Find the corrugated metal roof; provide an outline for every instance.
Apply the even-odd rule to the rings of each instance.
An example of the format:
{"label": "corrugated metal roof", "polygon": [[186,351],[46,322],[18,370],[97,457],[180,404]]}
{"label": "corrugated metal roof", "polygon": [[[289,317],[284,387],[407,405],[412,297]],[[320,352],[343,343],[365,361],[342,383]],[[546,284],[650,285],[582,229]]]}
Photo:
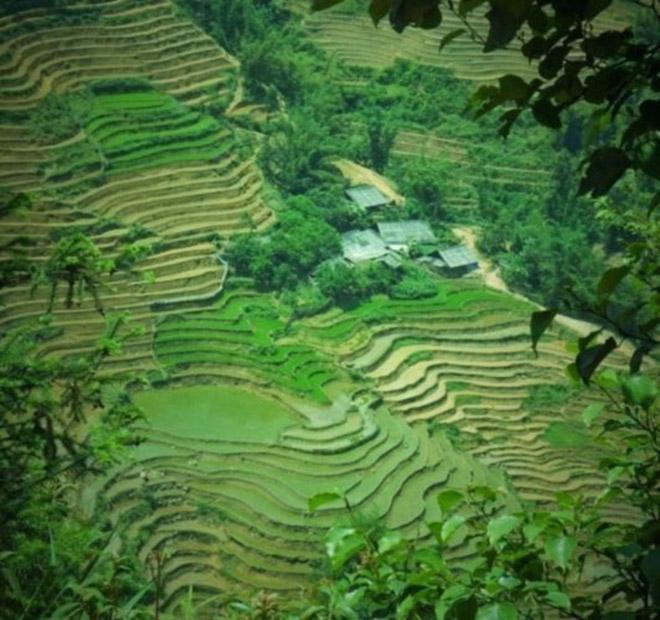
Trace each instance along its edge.
{"label": "corrugated metal roof", "polygon": [[385,243],[395,245],[409,244],[414,242],[419,243],[434,243],[437,241],[435,236],[428,223],[421,220],[409,220],[405,221],[381,222],[377,224],[379,232]]}
{"label": "corrugated metal roof", "polygon": [[466,247],[462,245],[459,245],[440,251],[440,256],[449,268],[453,268],[478,265],[478,261],[471,251]]}
{"label": "corrugated metal roof", "polygon": [[381,193],[376,187],[365,185],[357,186],[346,189],[346,195],[359,206],[365,209],[381,206],[391,203],[392,201]]}
{"label": "corrugated metal roof", "polygon": [[380,237],[372,229],[350,231],[342,234],[342,248],[344,257],[351,262],[356,263],[377,258],[387,254],[388,250]]}

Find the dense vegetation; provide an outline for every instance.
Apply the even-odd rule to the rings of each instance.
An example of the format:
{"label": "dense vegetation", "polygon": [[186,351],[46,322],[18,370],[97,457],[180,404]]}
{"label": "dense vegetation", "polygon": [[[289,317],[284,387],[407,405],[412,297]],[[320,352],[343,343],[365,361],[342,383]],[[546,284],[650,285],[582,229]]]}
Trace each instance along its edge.
{"label": "dense vegetation", "polygon": [[[620,252],[630,238],[603,213],[603,206],[578,195],[573,173],[581,159],[580,146],[588,133],[586,111],[576,107],[569,123],[555,135],[540,127],[531,115],[522,114],[504,149],[497,135],[497,120],[486,116],[477,120],[465,112],[471,91],[470,86],[453,78],[449,72],[400,62],[386,71],[367,71],[333,63],[308,44],[299,25],[269,3],[256,3],[233,0],[222,4],[222,14],[241,15],[229,25],[220,16],[220,4],[181,2],[220,43],[231,41],[230,48],[241,59],[248,92],[259,101],[287,107],[287,118],[267,128],[268,138],[260,157],[265,170],[284,195],[306,195],[311,203],[324,207],[332,201],[325,197],[334,189],[334,204],[342,203],[328,160],[344,157],[386,172],[407,196],[406,213],[428,219],[440,230],[464,222],[481,228],[480,247],[500,264],[505,280],[515,289],[544,304],[581,307],[593,301],[592,290],[610,255]],[[421,127],[445,138],[459,139],[475,146],[469,149],[470,165],[452,165],[429,158],[410,159],[392,155],[393,136],[399,129]],[[519,184],[515,178],[501,178],[498,169],[483,175],[494,163],[504,168],[543,169],[542,182]],[[607,211],[620,212],[628,208],[628,193],[621,189],[608,195]],[[646,205],[652,196],[650,182],[631,180],[636,185],[635,200]],[[454,202],[457,195],[472,199],[475,206],[468,211]],[[349,220],[352,225],[361,221],[355,215]],[[333,220],[341,231],[346,225]],[[574,298],[565,295],[569,288]]]}
{"label": "dense vegetation", "polygon": [[[172,617],[514,620],[518,618],[654,618],[660,606],[659,539],[660,430],[653,360],[657,324],[656,189],[655,151],[645,149],[657,128],[650,99],[598,140],[625,138],[620,149],[598,143],[602,172],[589,163],[582,191],[576,190],[575,173],[590,132],[591,91],[554,135],[538,124],[556,128],[565,81],[538,95],[510,79],[476,97],[479,108],[515,103],[499,121],[466,113],[470,88],[446,71],[400,62],[385,70],[356,69],[337,63],[312,44],[295,14],[267,0],[177,0],[177,5],[241,60],[241,83],[256,114],[226,115],[236,83],[236,68],[178,86],[176,77],[73,80],[72,91],[40,97],[40,88],[12,88],[1,123],[37,148],[36,168],[45,189],[33,199],[10,191],[1,209],[9,243],[2,248],[3,325],[0,340],[1,544],[0,613],[9,617],[108,618]],[[396,269],[377,263],[353,269],[336,260],[341,232],[407,216],[428,219],[442,244],[453,244],[455,225],[478,229],[480,248],[497,262],[511,287],[555,308],[532,316],[533,359],[526,326],[530,305],[470,282],[442,280],[411,260]],[[495,466],[512,459],[508,434],[532,435],[558,451],[538,466],[552,468],[567,449],[600,459],[600,476],[581,460],[590,493],[561,493],[555,502],[525,503]],[[334,159],[359,162],[394,179],[408,201],[373,215],[356,209],[344,197]],[[599,328],[577,342],[569,355],[544,335],[559,308],[588,309],[638,348],[603,371],[599,366],[619,343]],[[594,59],[625,57],[616,76],[645,94],[656,87],[652,56],[625,37],[592,41]],[[410,22],[433,26],[438,2],[372,2],[375,19],[391,11],[397,29]],[[514,26],[538,26],[537,2],[494,3],[488,18],[497,47],[516,34],[500,27],[510,4],[519,7]],[[401,137],[429,132],[446,138],[454,150],[448,157],[407,155]],[[75,3],[37,0],[24,7],[95,23],[103,3],[75,18]],[[197,380],[233,386],[220,397],[229,415],[211,420],[205,399],[216,407],[214,386],[172,387]],[[297,580],[315,585],[296,596],[231,591],[236,584],[286,590]],[[278,221],[269,226],[254,166],[255,150]],[[185,578],[211,570],[221,579],[195,593]],[[134,307],[143,328],[127,328],[127,316],[110,313],[114,306]],[[489,443],[504,449],[487,467],[474,456]],[[516,129],[505,144],[496,135],[499,124],[516,120]],[[549,33],[532,57],[551,56],[555,38]],[[570,383],[549,383],[571,356]],[[122,354],[137,340],[137,365],[122,366]],[[559,35],[584,37],[570,14]],[[569,75],[571,58],[565,48],[553,61]],[[639,20],[633,36],[652,37],[646,21]],[[536,179],[516,176],[521,168],[546,171]],[[145,4],[128,6],[129,26]],[[13,1],[1,10],[10,17],[19,7]],[[290,402],[310,416],[303,425]],[[460,2],[461,13],[483,3]],[[625,314],[631,302],[644,311]],[[63,212],[65,225],[50,226]]]}

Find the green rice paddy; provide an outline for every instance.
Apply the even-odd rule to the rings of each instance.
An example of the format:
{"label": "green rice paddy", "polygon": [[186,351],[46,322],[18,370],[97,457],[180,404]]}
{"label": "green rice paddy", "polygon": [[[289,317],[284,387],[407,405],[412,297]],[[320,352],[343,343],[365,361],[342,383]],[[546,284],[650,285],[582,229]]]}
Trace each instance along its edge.
{"label": "green rice paddy", "polygon": [[295,416],[281,404],[245,390],[227,386],[211,385],[198,385],[190,387],[162,388],[136,393],[135,402],[145,413],[147,422],[155,430],[170,433],[180,437],[196,437],[208,440],[245,441],[261,443],[275,442],[283,430],[297,422]]}

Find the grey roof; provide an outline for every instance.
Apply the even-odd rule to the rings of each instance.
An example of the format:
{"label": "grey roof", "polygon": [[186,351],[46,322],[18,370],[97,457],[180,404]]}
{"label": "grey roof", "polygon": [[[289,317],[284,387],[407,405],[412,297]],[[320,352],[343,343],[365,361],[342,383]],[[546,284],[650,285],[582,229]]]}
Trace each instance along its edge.
{"label": "grey roof", "polygon": [[381,222],[377,224],[379,232],[385,243],[394,245],[395,244],[403,245],[415,242],[420,243],[434,243],[437,241],[435,236],[428,223],[421,220],[409,220],[407,221]]}
{"label": "grey roof", "polygon": [[376,259],[379,262],[381,262],[393,269],[398,269],[402,265],[402,261],[401,257],[391,251],[390,253]]}
{"label": "grey roof", "polygon": [[440,251],[440,256],[449,268],[455,268],[469,266],[477,266],[478,262],[476,258],[468,248],[462,245],[457,245],[444,250]]}
{"label": "grey roof", "polygon": [[347,196],[362,208],[367,209],[374,207],[390,204],[392,201],[381,193],[376,187],[365,185],[361,185],[346,189]]}
{"label": "grey roof", "polygon": [[343,233],[341,242],[344,258],[354,263],[362,262],[368,260],[378,258],[387,254],[388,250],[380,237],[371,229],[365,230],[356,230]]}

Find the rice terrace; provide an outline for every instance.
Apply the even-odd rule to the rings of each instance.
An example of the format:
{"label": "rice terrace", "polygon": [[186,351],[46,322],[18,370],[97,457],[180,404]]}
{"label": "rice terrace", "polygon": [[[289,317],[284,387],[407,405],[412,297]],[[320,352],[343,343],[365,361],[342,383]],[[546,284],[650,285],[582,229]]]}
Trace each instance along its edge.
{"label": "rice terrace", "polygon": [[[271,0],[6,0],[0,8],[0,337],[2,341],[2,445],[11,447],[3,458],[3,576],[0,582],[0,618],[489,618],[612,617],[577,613],[584,593],[600,597],[618,576],[592,555],[567,550],[556,567],[554,546],[541,535],[588,540],[574,521],[594,507],[614,533],[638,527],[647,507],[657,520],[658,477],[639,478],[616,453],[629,427],[613,423],[599,435],[594,428],[619,412],[645,411],[644,431],[660,437],[656,405],[657,350],[657,274],[644,271],[657,260],[657,175],[650,164],[629,163],[603,192],[577,190],[583,172],[593,183],[596,173],[581,163],[590,151],[624,132],[611,110],[596,123],[588,114],[597,97],[565,96],[561,129],[540,110],[521,112],[507,139],[498,136],[498,113],[474,115],[474,91],[488,98],[514,74],[516,86],[536,78],[539,63],[524,56],[528,28],[509,47],[481,52],[494,19],[483,2],[443,13],[442,28],[430,28],[414,10],[400,34],[392,2]],[[515,514],[501,534],[488,525],[488,546],[503,555],[509,538],[540,550],[541,563],[554,577],[512,576],[505,570],[480,586],[476,576],[427,600],[436,578],[407,582],[413,564],[449,578],[432,548],[457,566],[475,566],[489,554],[467,530],[475,499],[458,504],[474,490],[498,508],[482,515]],[[657,42],[657,2],[617,0],[588,18],[587,38],[624,29],[617,51],[634,40]],[[657,528],[653,540],[634,548],[629,558],[643,572],[630,618],[651,618],[659,591]],[[285,605],[304,595],[327,601],[296,616]],[[401,571],[374,559],[407,548]],[[348,573],[387,583],[369,608],[370,586]],[[524,530],[521,511],[533,514],[555,515]],[[616,611],[623,609],[625,588],[612,595]],[[541,596],[526,580],[552,583]],[[585,55],[575,48],[565,62],[569,68]],[[618,53],[593,49],[604,65]],[[336,590],[322,590],[329,579],[345,579]],[[523,106],[519,90],[507,104]],[[631,495],[623,480],[638,480]]]}

